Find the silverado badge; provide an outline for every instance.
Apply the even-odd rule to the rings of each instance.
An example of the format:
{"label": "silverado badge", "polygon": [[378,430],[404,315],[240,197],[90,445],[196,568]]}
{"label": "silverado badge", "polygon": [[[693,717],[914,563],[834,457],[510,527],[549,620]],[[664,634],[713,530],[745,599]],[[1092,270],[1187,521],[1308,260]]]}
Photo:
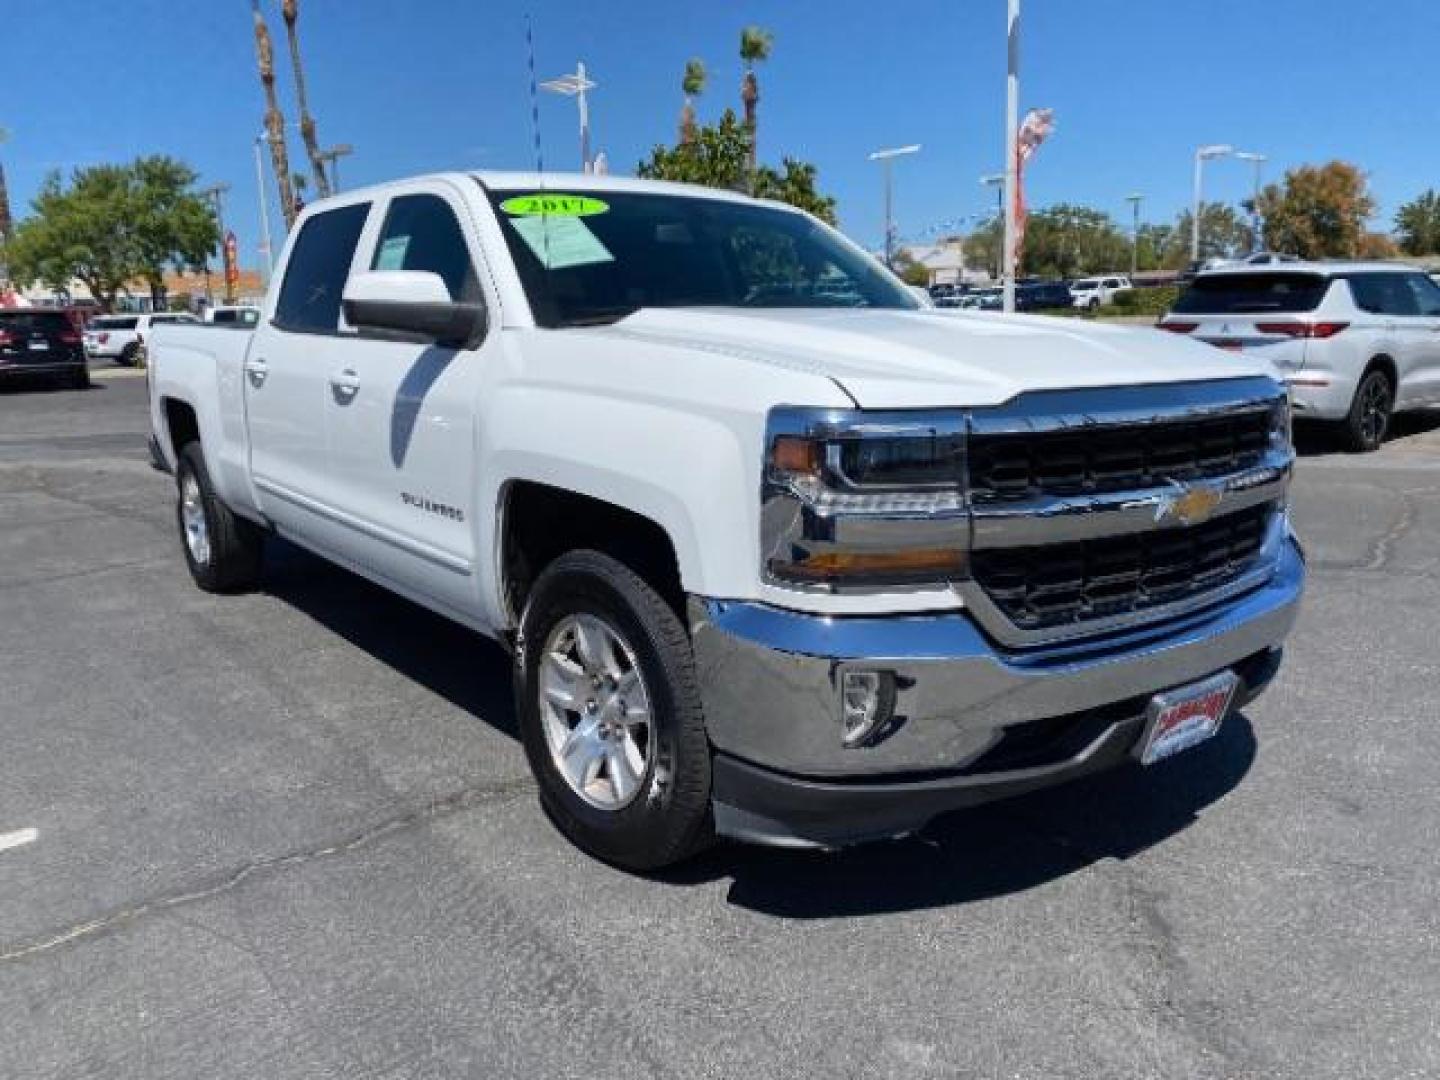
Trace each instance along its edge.
{"label": "silverado badge", "polygon": [[1223,498],[1221,489],[1214,486],[1187,485],[1172,481],[1177,490],[1173,493],[1162,496],[1156,510],[1155,520],[1159,523],[1174,523],[1184,525],[1198,524],[1208,519]]}

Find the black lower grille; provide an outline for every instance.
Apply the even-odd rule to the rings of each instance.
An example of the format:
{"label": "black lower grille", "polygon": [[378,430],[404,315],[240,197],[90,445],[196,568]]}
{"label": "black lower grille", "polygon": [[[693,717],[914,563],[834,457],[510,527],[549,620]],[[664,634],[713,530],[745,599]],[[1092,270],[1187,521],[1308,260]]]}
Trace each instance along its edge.
{"label": "black lower grille", "polygon": [[1231,582],[1251,568],[1260,548],[1274,507],[1267,505],[1251,508],[1196,526],[1044,546],[980,551],[973,554],[973,574],[978,584],[1005,615],[1021,629],[1044,629],[1114,616],[1120,616],[1183,600]]}
{"label": "black lower grille", "polygon": [[1164,485],[1169,480],[1184,480],[1230,474],[1258,464],[1270,443],[1271,416],[1268,407],[1228,416],[1137,425],[1122,425],[1032,433],[973,433],[969,442],[969,482],[971,499],[978,502],[1118,491]]}

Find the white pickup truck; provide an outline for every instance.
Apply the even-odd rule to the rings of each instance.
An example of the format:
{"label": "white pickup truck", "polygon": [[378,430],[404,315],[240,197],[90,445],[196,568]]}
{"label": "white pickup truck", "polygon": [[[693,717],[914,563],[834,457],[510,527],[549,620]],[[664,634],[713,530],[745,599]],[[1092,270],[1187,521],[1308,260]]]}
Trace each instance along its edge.
{"label": "white pickup truck", "polygon": [[1165,334],[1033,317],[925,311],[895,277],[835,231],[789,207],[699,188],[605,177],[486,173],[431,176],[352,192],[308,206],[291,234],[257,329],[169,326],[155,332],[149,375],[155,454],[176,475],[182,552],[199,587],[222,593],[258,584],[266,535],[278,534],[498,641],[513,652],[519,730],[543,800],[560,829],[586,850],[626,868],[657,867],[683,858],[715,836],[822,848],[905,833],[954,808],[1027,791],[1132,759],[1150,763],[1204,739],[1272,679],[1303,588],[1303,560],[1286,511],[1292,461],[1287,397],[1267,364]]}

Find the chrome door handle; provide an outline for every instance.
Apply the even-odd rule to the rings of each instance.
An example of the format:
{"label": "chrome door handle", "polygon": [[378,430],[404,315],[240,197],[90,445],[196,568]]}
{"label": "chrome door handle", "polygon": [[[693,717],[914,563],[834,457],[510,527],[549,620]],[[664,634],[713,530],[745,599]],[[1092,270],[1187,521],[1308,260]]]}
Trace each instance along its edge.
{"label": "chrome door handle", "polygon": [[263,384],[268,374],[268,366],[263,358],[255,358],[245,360],[244,368],[252,385],[257,388]]}
{"label": "chrome door handle", "polygon": [[346,369],[331,376],[329,381],[332,388],[339,394],[348,398],[354,395],[360,387],[360,383],[357,373],[351,369]]}

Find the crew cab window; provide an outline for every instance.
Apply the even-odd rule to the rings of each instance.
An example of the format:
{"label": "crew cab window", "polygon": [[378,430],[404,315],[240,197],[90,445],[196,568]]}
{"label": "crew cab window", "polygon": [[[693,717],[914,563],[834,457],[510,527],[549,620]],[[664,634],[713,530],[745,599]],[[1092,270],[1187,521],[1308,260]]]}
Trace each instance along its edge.
{"label": "crew cab window", "polygon": [[369,212],[369,204],[356,204],[317,214],[303,224],[288,262],[276,307],[275,324],[288,331],[329,333],[337,330],[343,291],[358,240]]}
{"label": "crew cab window", "polygon": [[1356,306],[1367,313],[1397,316],[1414,316],[1419,314],[1417,298],[1406,282],[1405,275],[1394,273],[1354,274],[1348,279]]}
{"label": "crew cab window", "polygon": [[445,282],[452,300],[474,302],[480,298],[478,279],[459,223],[449,204],[442,197],[426,194],[398,196],[390,204],[371,265],[372,270],[428,271],[438,274]]}

